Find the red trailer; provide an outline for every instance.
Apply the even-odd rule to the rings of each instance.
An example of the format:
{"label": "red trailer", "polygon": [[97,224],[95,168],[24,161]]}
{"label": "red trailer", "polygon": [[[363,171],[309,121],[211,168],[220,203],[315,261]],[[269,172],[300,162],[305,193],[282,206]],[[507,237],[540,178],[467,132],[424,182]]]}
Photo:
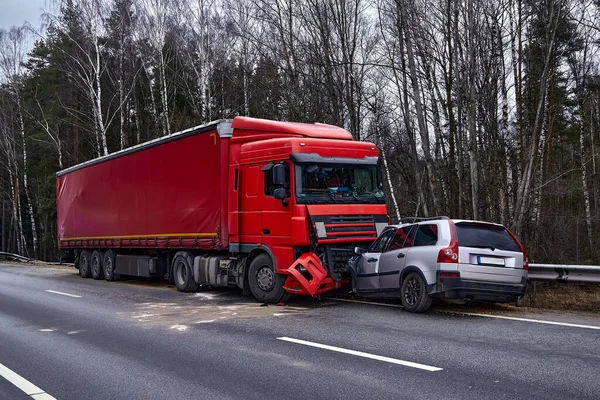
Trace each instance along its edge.
{"label": "red trailer", "polygon": [[174,281],[179,291],[195,291],[199,285],[218,286],[238,286],[262,301],[278,302],[289,293],[316,295],[340,286],[347,282],[346,262],[355,246],[373,241],[388,221],[376,146],[371,143],[353,141],[350,133],[338,127],[322,124],[303,124],[237,117],[230,121],[219,121],[173,134],[60,171],[57,175],[58,244],[64,257],[73,258],[83,277],[112,280],[122,275],[145,276],[161,276]]}

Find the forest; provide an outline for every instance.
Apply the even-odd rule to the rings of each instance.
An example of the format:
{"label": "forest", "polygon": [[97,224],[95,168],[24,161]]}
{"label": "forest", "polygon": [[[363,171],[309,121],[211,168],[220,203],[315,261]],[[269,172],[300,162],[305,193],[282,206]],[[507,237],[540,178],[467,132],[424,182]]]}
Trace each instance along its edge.
{"label": "forest", "polygon": [[600,0],[54,0],[41,29],[27,24],[0,30],[0,250],[45,260],[57,260],[55,173],[70,166],[197,125],[238,115],[281,120],[329,123],[347,128],[357,140],[373,141],[380,149],[391,221],[410,216],[446,216],[499,222],[510,228],[525,244],[531,263],[597,264],[600,257],[600,160],[595,156],[600,147]]}

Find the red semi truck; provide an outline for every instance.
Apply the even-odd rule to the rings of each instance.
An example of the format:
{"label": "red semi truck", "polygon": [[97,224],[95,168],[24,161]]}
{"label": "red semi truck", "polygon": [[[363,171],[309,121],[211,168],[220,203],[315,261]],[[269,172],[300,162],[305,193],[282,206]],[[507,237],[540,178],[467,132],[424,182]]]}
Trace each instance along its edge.
{"label": "red semi truck", "polygon": [[241,117],[236,117],[189,129],[74,166],[57,173],[57,193],[58,245],[64,258],[73,259],[83,278],[115,280],[120,276],[163,276],[173,282],[181,292],[195,291],[200,286],[237,286],[260,301],[278,302],[293,294],[317,295],[341,286],[349,280],[346,264],[356,246],[372,242],[388,223],[378,152],[375,144],[355,141],[347,130],[330,125],[282,122]]}

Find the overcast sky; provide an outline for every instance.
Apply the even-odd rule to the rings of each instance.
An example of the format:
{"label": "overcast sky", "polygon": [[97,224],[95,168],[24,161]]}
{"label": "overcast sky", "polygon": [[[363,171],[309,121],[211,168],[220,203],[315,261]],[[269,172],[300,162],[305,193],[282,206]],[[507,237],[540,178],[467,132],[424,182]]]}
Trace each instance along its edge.
{"label": "overcast sky", "polygon": [[34,29],[39,29],[41,24],[41,20],[40,18],[43,12],[49,9],[49,0],[0,0],[0,28],[8,29],[13,25],[19,26],[28,21]]}

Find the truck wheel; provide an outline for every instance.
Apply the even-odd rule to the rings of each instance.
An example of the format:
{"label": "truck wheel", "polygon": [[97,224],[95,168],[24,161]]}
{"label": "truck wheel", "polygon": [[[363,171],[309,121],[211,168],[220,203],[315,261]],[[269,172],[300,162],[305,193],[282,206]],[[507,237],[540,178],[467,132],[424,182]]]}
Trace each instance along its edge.
{"label": "truck wheel", "polygon": [[251,263],[248,272],[248,281],[250,289],[254,297],[261,302],[275,303],[281,301],[288,295],[283,286],[287,276],[276,273],[271,259],[268,255],[263,253],[254,258]]}
{"label": "truck wheel", "polygon": [[173,275],[176,287],[181,292],[194,292],[198,290],[199,285],[194,281],[192,265],[193,265],[193,259],[189,253],[185,252],[176,253],[173,263]]}
{"label": "truck wheel", "polygon": [[103,261],[104,251],[100,250],[94,250],[91,256],[91,275],[94,280],[104,279],[103,265]]}
{"label": "truck wheel", "polygon": [[104,254],[102,263],[103,267],[103,275],[107,281],[114,281],[118,279],[119,275],[115,274],[115,266],[116,256],[113,250],[107,250]]}
{"label": "truck wheel", "polygon": [[426,311],[432,305],[432,299],[428,294],[426,290],[426,286],[422,277],[417,272],[410,272],[405,278],[402,283],[401,294],[401,301],[406,311],[418,313]]}
{"label": "truck wheel", "polygon": [[79,263],[79,273],[81,277],[86,278],[90,278],[91,276],[91,254],[89,250],[82,250],[79,257],[80,258]]}

